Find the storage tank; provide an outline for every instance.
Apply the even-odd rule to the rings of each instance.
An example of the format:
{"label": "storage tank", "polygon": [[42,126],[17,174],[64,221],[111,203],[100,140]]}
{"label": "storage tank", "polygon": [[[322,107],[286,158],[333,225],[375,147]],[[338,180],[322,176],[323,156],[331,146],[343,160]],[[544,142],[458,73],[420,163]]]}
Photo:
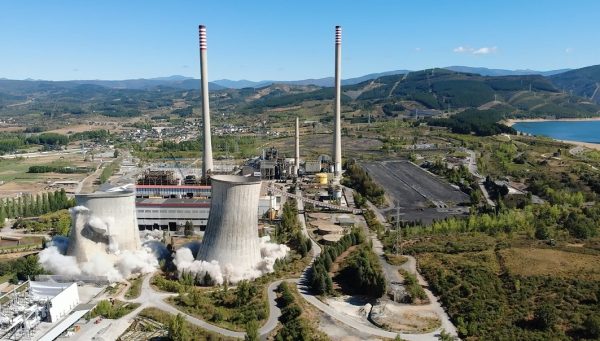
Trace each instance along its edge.
{"label": "storage tank", "polygon": [[252,269],[260,262],[261,258],[258,231],[258,207],[261,185],[260,178],[229,175],[216,175],[211,178],[212,190],[212,197],[209,217],[203,240],[196,259],[209,262],[218,261],[221,268],[230,267],[243,271]]}
{"label": "storage tank", "polygon": [[103,192],[97,192],[89,194],[76,194],[75,198],[77,206],[72,209],[72,226],[69,238],[69,244],[67,255],[75,256],[78,262],[86,262],[91,260],[97,253],[112,254],[116,255],[125,250],[135,251],[141,249],[141,243],[137,226],[135,202],[135,191],[123,188]]}
{"label": "storage tank", "polygon": [[316,182],[319,184],[323,185],[327,185],[328,181],[328,175],[325,173],[318,173],[314,176],[316,177]]}
{"label": "storage tank", "polygon": [[333,190],[334,198],[334,199],[341,200],[342,196],[342,192],[341,188],[336,188]]}

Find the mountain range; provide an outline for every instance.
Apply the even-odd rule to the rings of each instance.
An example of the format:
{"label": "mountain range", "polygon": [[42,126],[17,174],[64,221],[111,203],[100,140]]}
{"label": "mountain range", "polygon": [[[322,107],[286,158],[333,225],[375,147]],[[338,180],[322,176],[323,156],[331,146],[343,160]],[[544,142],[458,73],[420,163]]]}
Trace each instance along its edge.
{"label": "mountain range", "polygon": [[[120,80],[77,80],[57,82],[62,83],[69,82],[75,84],[88,84],[117,89],[148,89],[158,87],[168,87],[180,89],[199,89],[200,83],[199,79],[177,75],[167,77],[147,78]],[[209,90],[214,91],[225,89],[260,88],[275,84],[297,85],[301,86],[308,85],[314,85],[324,87],[330,87],[334,85],[334,77],[325,77],[323,78],[297,80],[265,80],[259,81],[223,79],[209,82]],[[483,76],[539,75],[546,76],[550,76],[560,74],[571,70],[565,69],[547,71],[492,69],[479,67],[457,66],[450,66],[442,68],[457,72],[479,74]],[[345,79],[342,80],[342,85],[354,85],[365,81],[379,78],[385,76],[403,74],[414,71],[408,70],[394,70],[390,71],[368,74],[363,76]],[[25,81],[40,82],[50,82],[46,81],[28,79]],[[0,80],[8,80],[1,77]]]}
{"label": "mountain range", "polygon": [[[539,72],[528,70],[499,70],[458,67],[440,68],[417,71],[397,70],[344,80],[342,102],[354,111],[369,110],[374,113],[392,116],[416,110],[446,111],[452,109],[470,109],[487,110],[492,108],[518,116],[587,117],[600,114],[600,65],[566,71]],[[0,80],[0,113],[10,115],[41,112],[50,115],[97,113],[107,116],[120,117],[138,116],[145,112],[159,108],[172,108],[176,100],[181,108],[174,111],[180,116],[192,114],[193,108],[198,106],[200,96],[199,91],[187,91],[198,88],[200,82],[196,79],[180,76],[114,81],[92,80],[62,81],[14,80]],[[334,96],[330,78],[277,82],[268,85],[270,81],[256,82],[249,81],[224,83],[210,82],[215,95],[211,96],[213,109],[248,114],[260,114],[270,110],[311,106],[309,110],[327,111]],[[525,75],[512,75],[512,73],[529,73]],[[460,72],[450,70],[460,68]],[[313,83],[325,84],[320,86]]]}

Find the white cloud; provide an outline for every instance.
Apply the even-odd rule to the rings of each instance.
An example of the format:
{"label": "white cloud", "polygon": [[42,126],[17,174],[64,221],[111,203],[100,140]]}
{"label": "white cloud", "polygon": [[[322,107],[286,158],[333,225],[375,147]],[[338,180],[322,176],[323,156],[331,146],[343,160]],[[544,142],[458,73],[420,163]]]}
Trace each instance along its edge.
{"label": "white cloud", "polygon": [[466,47],[460,46],[453,49],[453,52],[459,53],[472,52],[474,49],[470,47]]}
{"label": "white cloud", "polygon": [[573,52],[574,52],[574,48],[570,47],[569,47],[565,49],[565,53],[569,54]]}
{"label": "white cloud", "polygon": [[467,46],[459,46],[455,48],[454,47],[453,52],[458,53],[465,53],[477,55],[484,55],[489,54],[496,53],[498,49],[496,46],[490,47],[485,47],[475,48]]}
{"label": "white cloud", "polygon": [[422,50],[422,48],[420,47],[416,47],[414,50],[417,52],[421,52]]}
{"label": "white cloud", "polygon": [[496,53],[497,49],[496,45],[492,47],[482,47],[473,51],[473,54],[487,54]]}

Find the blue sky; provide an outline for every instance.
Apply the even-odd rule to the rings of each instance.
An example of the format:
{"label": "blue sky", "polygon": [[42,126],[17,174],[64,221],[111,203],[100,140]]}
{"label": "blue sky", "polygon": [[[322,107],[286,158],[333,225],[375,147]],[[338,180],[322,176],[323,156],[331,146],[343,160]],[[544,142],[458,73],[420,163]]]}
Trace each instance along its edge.
{"label": "blue sky", "polygon": [[338,24],[343,26],[343,77],[348,78],[376,72],[400,69],[414,70],[455,65],[480,66],[494,68],[550,70],[600,64],[600,46],[598,42],[600,1],[509,0],[501,1],[466,0],[412,1],[325,1],[302,0],[290,1],[212,1],[207,0],[179,1],[128,0],[50,1],[13,0],[0,2],[0,78],[65,80],[74,79],[121,79],[181,75],[199,77],[197,24],[206,24],[208,37],[209,79],[287,80],[324,77],[333,75],[333,56],[334,26]]}

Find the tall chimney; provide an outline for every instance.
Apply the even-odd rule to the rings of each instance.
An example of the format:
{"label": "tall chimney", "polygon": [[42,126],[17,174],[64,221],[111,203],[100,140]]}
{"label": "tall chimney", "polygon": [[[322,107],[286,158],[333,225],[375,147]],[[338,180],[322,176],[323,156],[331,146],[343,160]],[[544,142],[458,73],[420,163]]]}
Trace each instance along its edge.
{"label": "tall chimney", "polygon": [[342,168],[341,145],[341,117],[340,113],[341,107],[341,27],[336,25],[335,32],[335,98],[334,107],[335,117],[334,122],[335,126],[334,131],[334,148],[333,152],[334,162],[334,175],[337,180],[341,177]]}
{"label": "tall chimney", "polygon": [[202,105],[203,123],[204,129],[203,152],[202,176],[206,179],[213,169],[211,134],[210,114],[209,105],[209,93],[207,71],[208,67],[207,62],[207,51],[206,28],[204,25],[199,25],[199,32],[200,53],[201,71],[201,83]]}
{"label": "tall chimney", "polygon": [[295,136],[295,158],[294,173],[294,177],[297,177],[299,173],[300,153],[299,138],[300,140],[299,125],[299,119],[300,118],[296,117]]}

